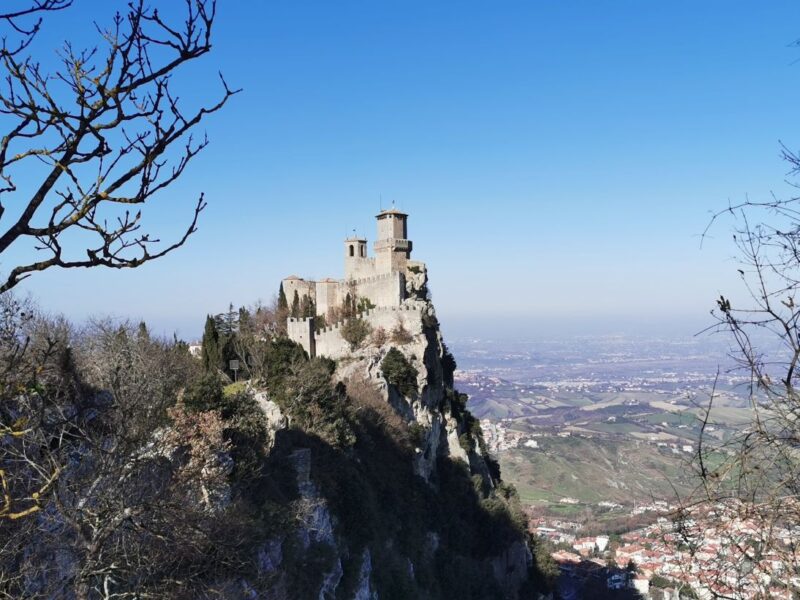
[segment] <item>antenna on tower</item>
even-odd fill
[[[382,204],[382,194],[379,194],[379,199],[380,197],[379,204],[379,212],[381,212],[383,211]]]

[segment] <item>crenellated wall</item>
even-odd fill
[[[323,356],[334,359],[337,359],[350,353],[349,344],[341,337],[340,328],[344,323],[336,323],[336,324],[323,330],[316,334],[315,341],[317,356]]]
[[[393,329],[400,325],[413,335],[421,334],[423,330],[422,312],[418,304],[407,304],[399,307],[379,307],[360,313],[357,317],[366,321],[374,331],[382,327],[390,336]],[[324,356],[329,358],[336,359],[352,354],[349,344],[344,340],[341,334],[341,328],[345,322],[339,322],[325,328],[313,335],[313,346],[316,354],[310,356]],[[305,332],[304,328],[298,328],[296,322],[306,322],[310,320],[294,319],[289,319],[289,337],[300,344],[302,340],[293,338],[291,331]]]
[[[405,297],[405,274],[398,272],[394,272],[361,279],[356,279],[350,283],[355,286],[357,298],[368,298],[376,307],[395,307],[400,306]]]

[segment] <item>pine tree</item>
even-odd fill
[[[291,312],[291,316],[297,319],[300,315],[300,299],[297,290],[295,290],[292,303]]]
[[[205,372],[212,372],[221,367],[221,351],[219,343],[219,334],[213,318],[209,314],[206,320],[204,332],[202,340],[202,347],[201,356]]]

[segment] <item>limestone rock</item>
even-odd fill
[[[288,426],[288,420],[282,412],[277,404],[271,400],[266,392],[259,391],[254,393],[254,398],[264,414],[268,437],[267,444],[267,448],[271,449],[274,444],[276,433]]]

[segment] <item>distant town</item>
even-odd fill
[[[698,450],[699,430],[713,386],[716,390],[714,408],[703,433],[722,443],[748,420],[745,375],[729,369],[725,348],[703,339],[657,340],[613,336],[521,343],[462,339],[453,344],[460,362],[456,386],[470,396],[469,407],[480,418],[486,446],[500,461],[504,478],[516,486],[530,518],[530,532],[548,543],[560,569],[559,592],[564,599],[585,597],[588,589],[633,590],[644,598],[709,598],[717,596],[789,598],[800,589],[800,581],[780,556],[767,555],[749,563],[751,568],[744,574],[731,537],[742,539],[762,533],[756,519],[742,515],[737,506],[715,505],[712,520],[705,511],[681,509],[681,500],[693,493],[692,465]],[[795,540],[800,528],[776,527],[769,533],[778,540]],[[722,532],[713,526],[721,520],[727,524]],[[773,574],[784,572],[787,580],[778,580]]]

